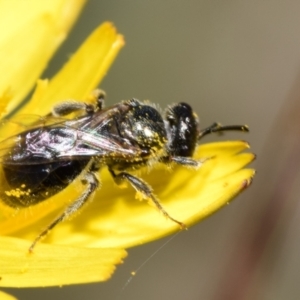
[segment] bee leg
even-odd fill
[[[74,112],[80,111],[84,111],[88,114],[92,113],[96,110],[95,109],[93,105],[78,101],[73,100],[69,100],[60,103],[54,106],[52,110],[52,115],[56,117],[58,117],[65,116]]]
[[[173,156],[175,157],[170,157],[170,159],[171,161],[176,163],[177,164],[187,167],[195,168],[196,169],[200,167],[207,159],[200,160],[196,160],[192,158],[188,157],[178,156]]]
[[[190,168],[195,169],[196,169],[200,168],[203,164],[205,162],[210,159],[210,157],[208,158],[198,159],[194,159],[190,157],[180,156],[166,156],[161,159],[161,162],[166,163],[167,165],[171,162],[173,162],[179,165]]]
[[[158,199],[154,196],[152,188],[146,183],[140,179],[128,173],[124,172],[117,174],[112,170],[111,169],[109,170],[116,184],[120,184],[124,181],[125,181],[129,182],[132,187],[138,192],[142,194],[145,198],[150,199],[150,200],[155,206],[166,218],[171,220],[179,225],[181,229],[186,229],[186,225],[183,223],[171,217],[163,207],[160,203]]]
[[[102,90],[100,89],[96,89],[91,93],[91,97],[93,102],[96,102],[96,106],[98,110],[102,110],[104,107],[104,102],[106,97],[106,93]]]
[[[99,183],[95,175],[91,172],[90,172],[85,175],[85,176],[82,182],[87,185],[86,189],[79,198],[78,198],[68,206],[66,208],[64,212],[59,216],[50,224],[46,227],[46,229],[39,234],[35,239],[29,249],[29,252],[32,252],[36,244],[43,238],[58,224],[62,222],[67,219],[83,207],[90,198],[92,194],[97,188],[99,185]]]
[[[88,114],[91,114],[95,112],[95,110],[101,110],[104,106],[105,92],[99,89],[93,91],[90,97],[91,102],[95,102],[96,104],[94,105],[79,101],[74,100],[70,100],[64,101],[54,106],[52,110],[52,115],[58,117],[65,116],[71,113],[79,111],[84,111]]]

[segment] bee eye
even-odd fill
[[[186,157],[188,156],[192,156],[194,151],[197,144],[198,124],[198,120],[191,107],[191,106],[185,103],[180,103],[172,106],[168,109],[166,113],[167,127],[170,135],[169,150],[170,154],[174,156],[182,156]]]

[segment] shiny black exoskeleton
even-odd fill
[[[170,106],[163,117],[155,107],[149,104],[145,104],[135,99],[124,101],[108,108],[103,108],[103,94],[100,93],[95,107],[79,102],[63,102],[55,107],[52,114],[44,118],[42,124],[34,124],[31,129],[22,132],[0,143],[0,148],[5,149],[5,153],[2,157],[2,165],[4,177],[0,190],[0,199],[9,206],[17,208],[28,207],[41,202],[61,191],[71,183],[77,176],[82,176],[82,182],[86,187],[85,192],[81,195],[37,237],[30,249],[57,224],[66,219],[85,204],[98,186],[98,181],[94,173],[104,166],[108,168],[116,183],[126,181],[146,198],[150,200],[167,218],[175,222],[184,228],[184,224],[174,219],[167,213],[153,194],[150,186],[139,178],[130,174],[130,170],[157,163],[175,163],[188,166],[197,167],[200,163],[192,158],[194,152],[200,138],[208,133],[229,130],[248,130],[246,126],[221,126],[216,123],[203,130],[199,129],[197,116],[189,105],[185,103],[181,103]],[[72,119],[63,119],[61,117],[78,111],[82,114]]]

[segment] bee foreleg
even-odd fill
[[[206,159],[204,160],[196,160],[192,158],[188,157],[178,156],[174,156],[169,159],[177,164],[188,167],[197,168],[199,168],[203,163]]]
[[[163,207],[160,203],[158,199],[154,196],[152,188],[146,183],[140,179],[128,173],[124,172],[117,174],[112,170],[111,169],[109,170],[113,177],[115,182],[118,184],[122,183],[124,180],[130,183],[131,186],[145,198],[150,200],[154,205],[166,218],[171,220],[179,225],[181,229],[186,229],[186,225],[183,223],[171,217]]]
[[[64,212],[59,216],[40,233],[33,242],[29,249],[29,252],[32,252],[36,244],[43,238],[58,224],[62,222],[67,219],[83,207],[85,203],[89,200],[92,194],[97,188],[99,185],[99,183],[95,175],[91,172],[90,172],[85,175],[83,181],[82,179],[83,184],[87,185],[86,189],[79,198],[78,198],[68,206],[66,208]]]

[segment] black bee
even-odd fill
[[[151,187],[138,177],[131,175],[128,171],[157,163],[169,164],[173,162],[185,166],[198,167],[200,162],[192,158],[195,149],[202,137],[209,133],[231,130],[248,131],[247,126],[222,126],[216,123],[203,130],[199,129],[198,118],[189,105],[185,103],[175,104],[167,108],[163,117],[153,105],[143,103],[135,99],[124,101],[107,108],[103,108],[104,94],[99,92],[95,106],[75,101],[64,102],[54,107],[53,112],[29,129],[22,132],[1,142],[0,147],[1,151],[5,151],[1,159],[4,177],[1,184],[0,193],[0,198],[5,204],[14,208],[25,208],[39,203],[58,193],[68,186],[75,178],[85,171],[82,182],[86,187],[84,192],[76,199],[43,231],[36,238],[30,248],[31,252],[36,243],[50,231],[55,226],[69,217],[84,206],[99,185],[95,173],[102,167],[106,166],[117,184],[127,181],[134,189],[152,202],[164,216],[178,224],[182,228],[186,228],[183,223],[171,217],[153,194]],[[66,119],[65,116],[75,112],[82,112],[77,118]]]

